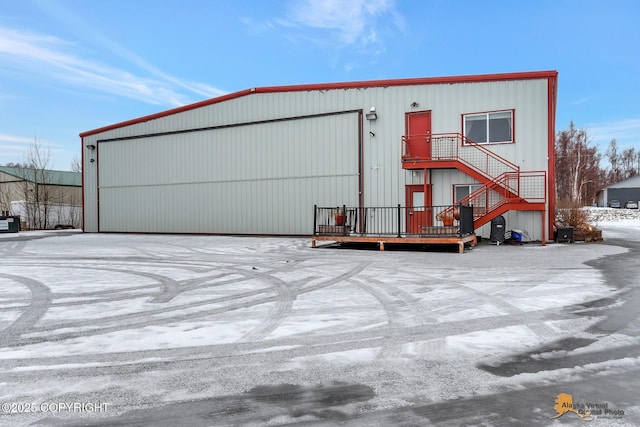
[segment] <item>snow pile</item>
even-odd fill
[[[597,226],[602,223],[617,223],[634,221],[640,224],[640,210],[636,209],[615,208],[601,207],[587,207],[586,209],[589,214],[589,222]]]

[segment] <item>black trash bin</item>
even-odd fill
[[[491,243],[501,244],[505,242],[505,228],[506,222],[504,216],[501,215],[495,218],[491,221],[491,225],[490,238]]]

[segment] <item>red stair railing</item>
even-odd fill
[[[507,204],[524,203],[545,203],[547,198],[546,189],[546,172],[542,171],[528,171],[517,174],[511,173],[505,173],[498,178],[483,186],[474,191],[459,201],[459,203],[473,205],[474,221],[477,227],[489,221],[495,217],[494,213],[500,211],[503,206]]]
[[[402,137],[402,158],[404,163],[427,161],[456,161],[464,164],[489,179],[493,179],[504,173],[511,172],[519,172],[520,167],[490,150],[458,133],[444,133],[442,134],[407,135]]]

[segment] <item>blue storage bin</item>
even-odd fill
[[[521,230],[511,230],[511,239],[514,241],[520,242],[520,244],[523,240],[523,234]]]

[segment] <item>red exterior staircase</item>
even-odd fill
[[[476,180],[483,185],[458,203],[474,205],[474,225],[476,229],[509,210],[544,211],[547,199],[546,188],[546,171],[521,171],[519,167],[483,146],[470,140],[458,133],[441,134],[411,135],[402,137],[402,160],[404,169],[458,169]]]

